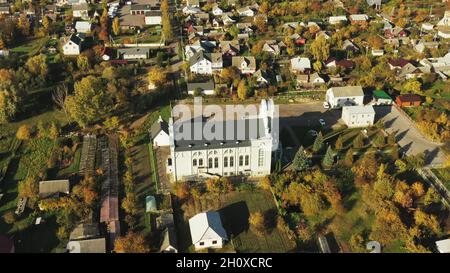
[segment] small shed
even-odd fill
[[[59,193],[69,194],[70,190],[70,185],[69,180],[51,180],[47,181],[40,181],[39,184],[39,194],[40,198],[45,198],[51,196],[55,194],[61,194]]]
[[[156,200],[154,196],[150,195],[148,195],[145,200],[146,200],[146,212],[152,212],[157,211],[157,209]]]
[[[403,94],[405,95],[401,95],[397,96],[396,100],[396,104],[402,107],[420,106],[422,101],[420,96],[415,94]]]
[[[385,91],[381,90],[374,90],[373,92],[373,96],[376,105],[391,105],[393,101],[392,99]]]

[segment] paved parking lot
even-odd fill
[[[411,120],[401,114],[396,107],[390,106],[375,106],[377,120],[378,119],[383,118],[387,133],[395,133],[397,142],[405,153],[408,155],[415,155],[419,153],[425,153],[426,159],[426,164],[433,166],[440,166],[444,161],[444,157],[443,153],[440,149],[440,145],[432,142],[423,136],[411,121]]]

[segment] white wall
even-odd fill
[[[157,136],[153,138],[153,146],[169,146],[169,136],[164,131],[160,131]]]
[[[146,16],[145,19],[145,24],[148,25],[161,25],[162,20],[161,17],[162,16]]]
[[[222,248],[223,244],[223,242],[222,238],[217,238],[219,239],[209,240],[204,240],[200,241],[195,244],[195,249],[197,250],[207,248]],[[213,244],[213,241],[217,241],[216,244]],[[200,245],[200,243],[202,243],[205,245]]]
[[[365,127],[372,126],[374,123],[375,113],[363,113],[365,112],[359,113],[353,113],[350,111],[348,111],[346,107],[344,107],[342,113],[342,118],[346,125],[351,128],[358,127]]]

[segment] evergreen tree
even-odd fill
[[[334,161],[334,152],[330,145],[328,147],[326,153],[323,159],[322,164],[325,167],[331,167],[333,165]]]
[[[292,163],[293,169],[297,171],[302,171],[306,170],[310,167],[311,163],[311,162],[307,156],[306,155],[303,146],[300,146],[296,154]]]
[[[312,148],[314,152],[318,152],[322,149],[323,145],[323,136],[321,132],[319,132],[314,142],[313,147],[314,148]]]
[[[339,135],[339,136],[336,141],[335,144],[335,149],[339,150],[343,148],[344,143],[342,135]]]

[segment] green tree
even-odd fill
[[[311,162],[310,160],[305,153],[303,146],[300,146],[296,154],[292,163],[292,166],[294,170],[298,171],[302,171],[306,170],[310,168]]]
[[[318,152],[322,149],[323,145],[323,136],[321,132],[321,130],[317,135],[315,140],[313,144],[312,150],[317,153]]]
[[[331,167],[333,165],[334,161],[334,152],[330,145],[328,147],[324,157],[322,161],[322,165],[327,168]]]
[[[80,81],[75,83],[74,89],[75,91],[73,95],[69,95],[66,100],[66,107],[70,117],[82,127],[84,128],[105,115],[109,112],[112,106],[111,100],[109,96],[105,91],[105,86],[101,79],[91,76],[87,76]]]
[[[89,58],[85,55],[82,54],[77,57],[77,66],[80,71],[86,73],[90,68]]]

